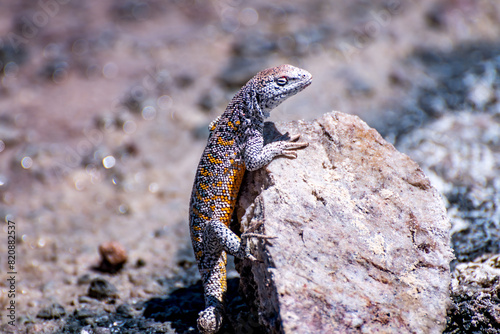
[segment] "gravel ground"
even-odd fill
[[[223,109],[238,87],[259,70],[286,62],[303,67],[314,75],[313,86],[274,111],[271,120],[313,119],[333,109],[358,115],[394,143],[449,113],[465,110],[499,116],[492,107],[499,99],[492,87],[499,87],[494,60],[499,55],[500,5],[495,1],[442,0],[438,1],[301,1],[247,2],[235,0],[207,1],[117,1],[0,1],[0,215],[5,222],[1,233],[0,331],[12,333],[195,333],[195,316],[201,308],[201,291],[187,226],[187,209],[195,169],[208,132],[207,126]],[[237,292],[237,273],[230,269],[230,319],[225,325],[226,332],[242,333],[258,330],[255,318]],[[115,240],[126,253],[126,263],[115,270],[102,265],[98,246]],[[14,230],[16,242],[15,275],[8,274],[8,232]],[[15,326],[8,324],[12,300],[15,304]],[[469,253],[462,252],[458,261],[473,261]],[[460,240],[470,240],[462,233],[453,247],[460,251]],[[451,186],[446,195],[462,198]],[[15,297],[8,296],[14,281]],[[456,201],[449,204],[467,210]],[[498,248],[485,248],[487,252],[498,252]]]

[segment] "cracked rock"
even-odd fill
[[[237,210],[243,232],[263,221],[264,225],[257,231],[277,238],[265,240],[253,238],[248,242],[252,252],[261,262],[241,261],[237,266],[241,276],[241,289],[260,316],[259,320],[269,333],[357,333],[361,332],[408,333],[441,333],[446,326],[446,309],[449,302],[450,264],[452,254],[449,244],[450,225],[442,198],[416,163],[396,149],[357,117],[337,112],[332,112],[313,122],[278,123],[275,129],[267,122],[265,134],[266,138],[277,138],[277,129],[281,132],[300,133],[301,139],[311,144],[306,149],[298,151],[298,158],[294,160],[282,158],[274,160],[268,167],[248,174],[241,190]]]

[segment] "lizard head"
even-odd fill
[[[256,101],[261,110],[264,117],[268,117],[272,109],[276,107],[289,97],[294,95],[301,91],[311,84],[312,80],[312,75],[305,70],[289,65],[285,64],[259,72],[255,77],[250,80],[251,85],[255,94]]]

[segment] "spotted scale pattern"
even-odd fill
[[[224,309],[224,297],[227,289],[226,276],[226,253],[241,258],[255,259],[247,250],[243,241],[228,228],[245,170],[256,170],[266,165],[277,156],[292,158],[297,156],[295,150],[306,147],[308,143],[296,142],[298,136],[293,137],[290,141],[277,141],[264,146],[263,133],[264,118],[269,116],[271,110],[289,97],[301,91],[311,83],[312,77],[307,71],[288,65],[282,65],[277,67],[261,71],[253,78],[237,93],[224,112],[210,126],[210,136],[198,166],[190,202],[190,230],[193,247],[204,286],[206,309],[199,313],[198,328],[202,334],[216,333],[221,326]]]

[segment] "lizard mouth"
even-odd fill
[[[309,79],[305,82],[302,84],[301,90],[305,89],[306,88],[311,85],[312,81],[312,78]]]

